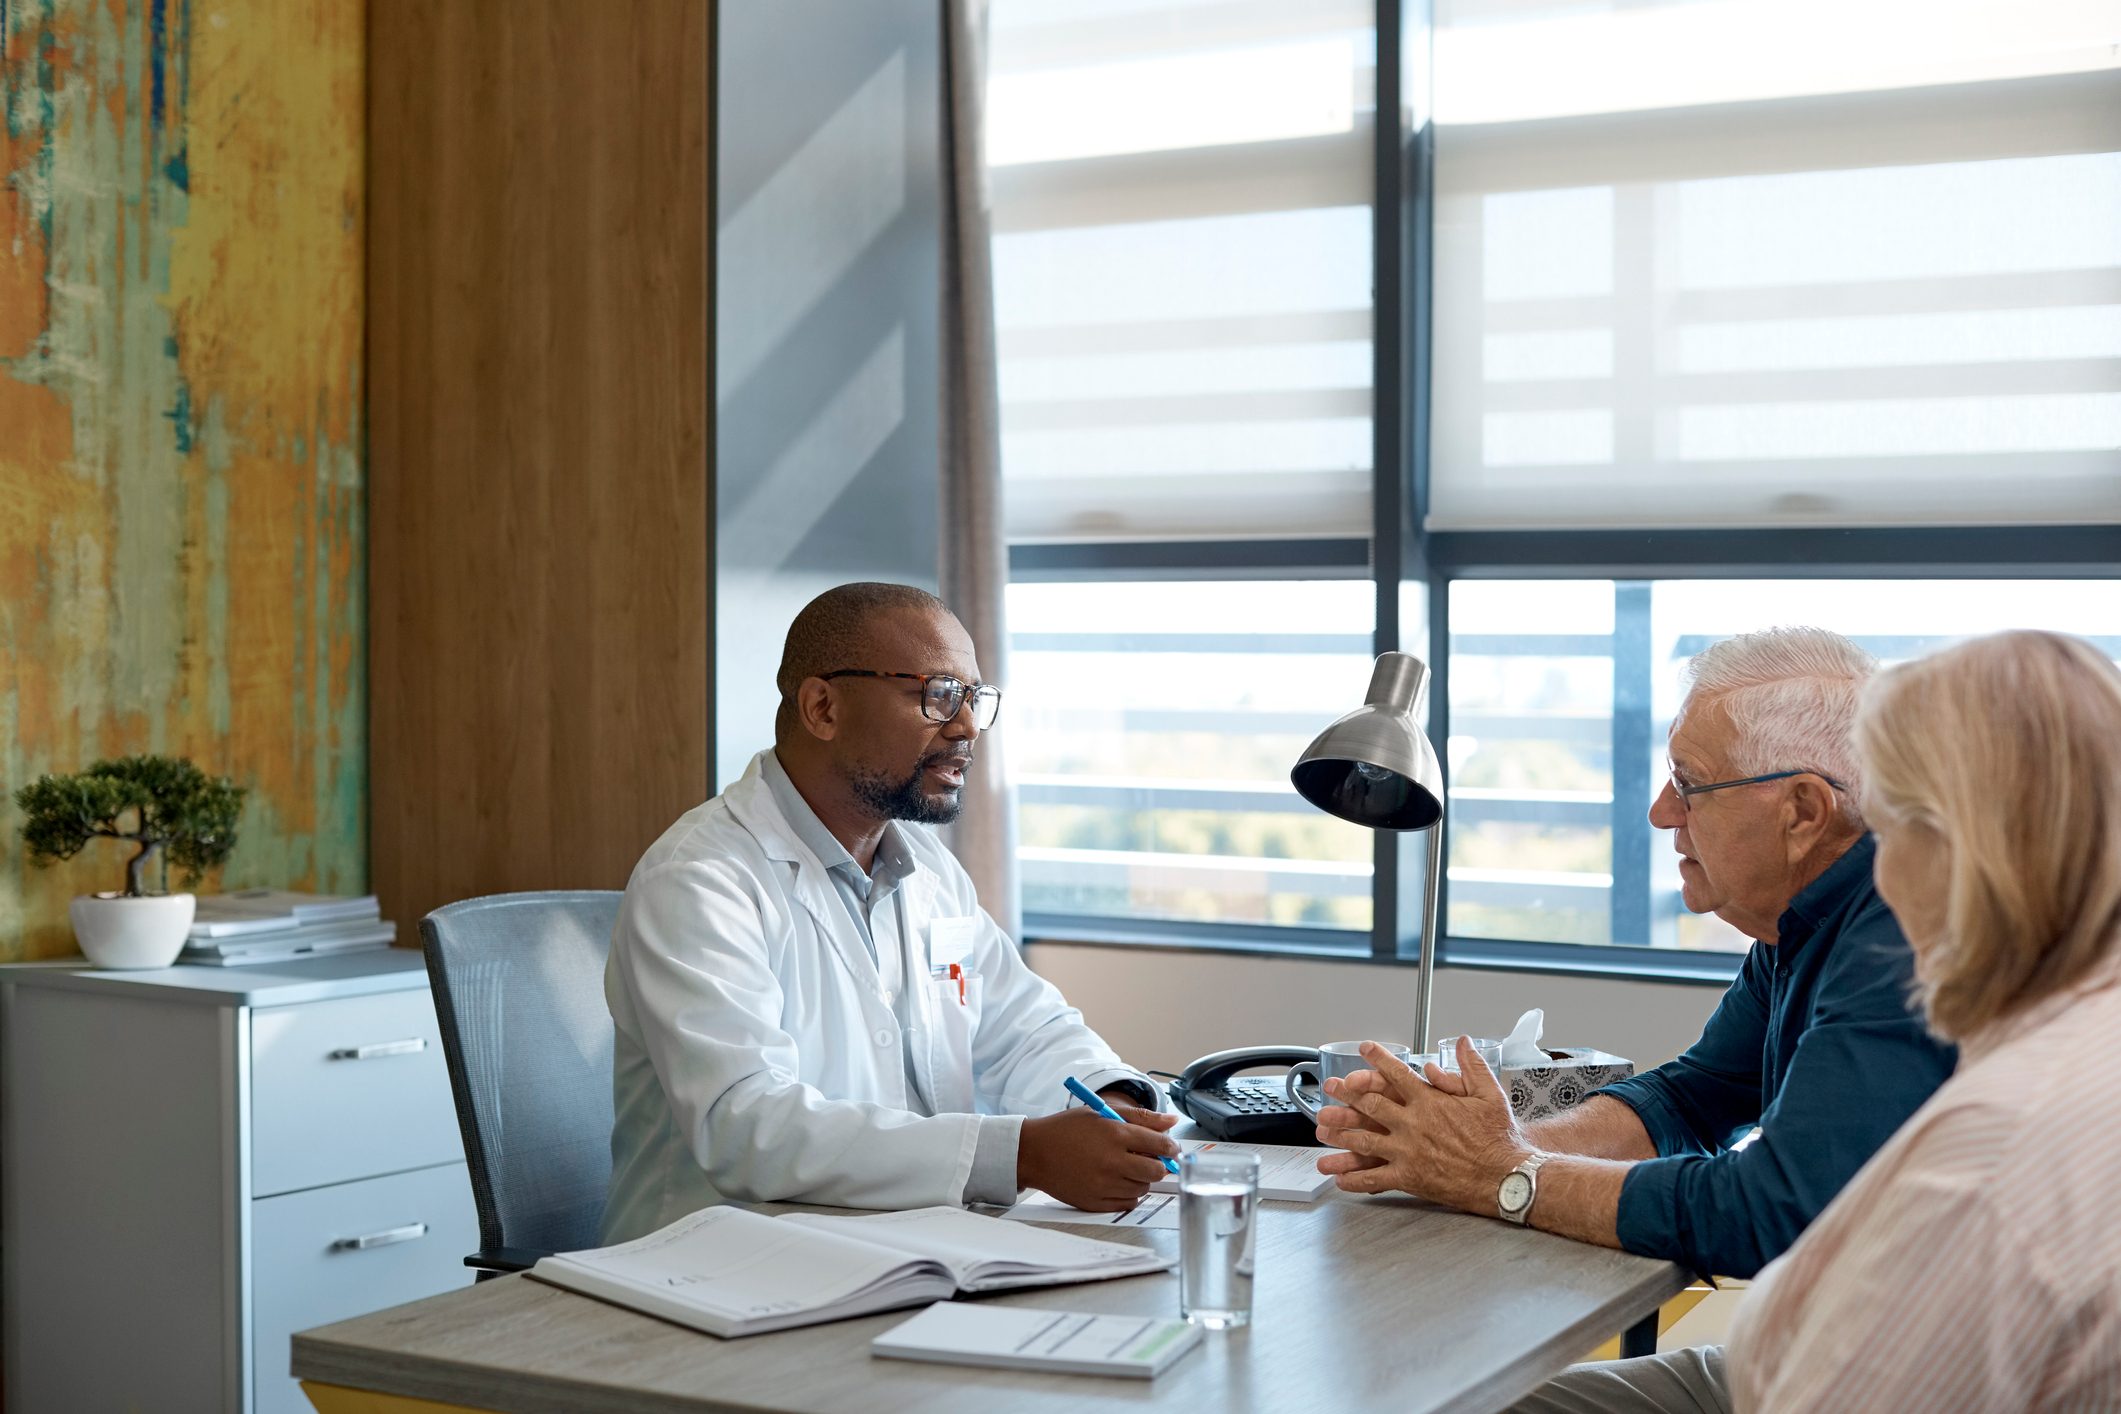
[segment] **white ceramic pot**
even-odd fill
[[[150,969],[171,967],[182,950],[194,916],[196,899],[189,893],[152,896],[80,896],[71,900],[70,915],[75,937],[90,962],[102,969]]]

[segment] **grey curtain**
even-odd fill
[[[985,679],[1008,686],[1005,594],[1008,576],[1000,461],[998,395],[989,216],[982,145],[986,0],[942,0],[943,48],[942,155],[945,186],[941,286],[942,357],[941,592],[970,632]],[[1021,911],[1016,866],[1015,802],[1005,766],[1006,730],[983,736],[965,789],[963,814],[950,831],[950,845],[975,882],[982,905],[1014,938],[1020,936]],[[1006,696],[1000,725],[1007,725],[1010,704]]]

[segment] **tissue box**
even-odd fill
[[[1635,1067],[1631,1061],[1593,1048],[1542,1048],[1551,1059],[1550,1064],[1530,1067],[1504,1067],[1498,1079],[1509,1096],[1517,1119],[1527,1121],[1550,1117],[1577,1104],[1596,1089],[1634,1075]]]

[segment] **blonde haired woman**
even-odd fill
[[[2121,1088],[2109,1073],[2121,1024],[2121,672],[2089,643],[2053,633],[2013,632],[1974,641],[1882,674],[1867,691],[1855,736],[1866,774],[1864,809],[1877,835],[1876,882],[1915,949],[1918,999],[1935,1034],[1961,1044],[1959,1070],[1882,1148],[1783,1259],[1766,1268],[1736,1319],[1725,1372],[1734,1407],[1746,1410],[2121,1410]]]

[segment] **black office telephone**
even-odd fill
[[[1284,1074],[1253,1078],[1236,1078],[1236,1072],[1255,1067],[1285,1067],[1320,1058],[1318,1049],[1298,1046],[1264,1046],[1233,1049],[1209,1054],[1187,1066],[1181,1075],[1171,1080],[1166,1090],[1174,1106],[1212,1137],[1229,1141],[1317,1146],[1314,1122],[1287,1098]]]

